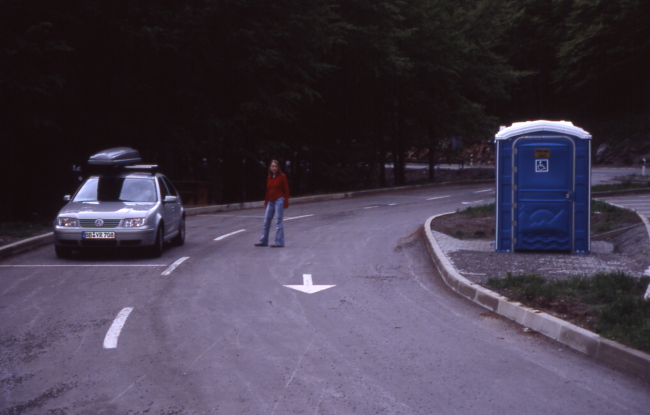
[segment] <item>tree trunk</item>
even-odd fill
[[[428,125],[429,141],[429,180],[434,182],[435,178],[435,156],[434,135],[432,125]]]
[[[433,144],[431,143],[430,147],[429,148],[429,180],[434,182],[435,178],[435,156]]]
[[[397,131],[395,135],[396,141],[395,145],[394,162],[395,177],[396,185],[401,186],[405,184],[405,158],[404,141],[403,137],[404,133],[404,120],[398,107],[398,109],[396,114],[397,118]]]
[[[380,187],[387,187],[386,180],[386,172],[385,167],[387,152],[385,149],[381,149],[379,155],[379,173]]]
[[[294,157],[292,161],[291,169],[292,177],[292,188],[290,190],[292,194],[297,195],[302,194],[300,193],[301,183],[301,169],[300,164],[301,160],[300,155],[300,150],[298,149],[293,153]]]

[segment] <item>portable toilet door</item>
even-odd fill
[[[497,165],[497,251],[502,252],[539,250],[566,251],[581,253],[589,253],[590,167],[589,159],[590,149],[590,135],[583,130],[567,122],[534,121],[516,124],[500,131],[496,136],[498,164],[509,163],[508,169]],[[503,194],[510,191],[510,195]]]

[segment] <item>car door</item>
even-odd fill
[[[557,136],[522,137],[514,143],[515,154],[514,158],[515,196],[516,207],[513,211],[514,219],[515,250],[572,250],[573,236],[574,173],[574,142],[567,137]]]
[[[163,214],[165,225],[165,237],[174,234],[178,231],[182,212],[180,204],[180,200],[174,190],[173,192],[169,189],[162,176],[158,176],[157,180],[161,191]],[[176,196],[176,202],[164,202],[166,196]]]

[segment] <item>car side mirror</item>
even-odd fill
[[[70,195],[66,195],[63,197],[63,201],[68,202],[70,201],[71,197]]]
[[[163,203],[177,203],[178,199],[176,196],[171,196],[169,195],[164,197]]]

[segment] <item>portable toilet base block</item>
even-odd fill
[[[516,123],[509,127],[501,129],[495,136],[496,186],[496,252],[533,251],[566,251],[574,253],[590,253],[590,216],[591,134],[569,122],[561,121],[557,122],[540,120]]]

